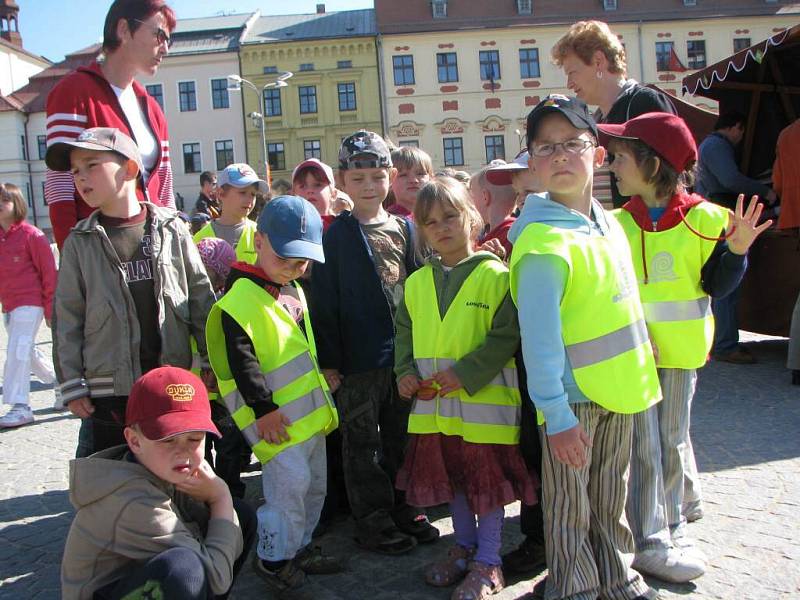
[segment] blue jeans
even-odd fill
[[[737,312],[740,293],[740,284],[731,293],[724,297],[712,299],[712,310],[715,320],[715,334],[712,355],[716,356],[724,355],[737,350],[739,342],[739,333]]]

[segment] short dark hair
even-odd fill
[[[644,180],[654,186],[658,197],[671,197],[681,188],[688,189],[694,184],[695,176],[695,161],[691,161],[683,172],[679,172],[650,146],[638,139],[612,138],[613,147],[622,147],[630,152]]]
[[[203,171],[200,175],[200,183],[201,187],[207,183],[213,183],[215,178],[215,174],[210,171]]]
[[[120,19],[126,19],[132,33],[136,31],[141,24],[137,21],[143,21],[160,12],[164,17],[169,33],[174,30],[177,22],[174,11],[162,0],[115,0],[111,6],[106,16],[103,32],[103,51],[112,52],[121,45],[121,41],[117,35],[117,26]]]
[[[746,123],[747,119],[744,114],[734,111],[720,114],[714,126],[714,131],[730,128],[740,124],[744,127]]]

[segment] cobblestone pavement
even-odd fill
[[[702,477],[707,516],[689,527],[709,559],[709,572],[694,584],[675,585],[649,580],[663,598],[746,599],[766,600],[800,598],[800,437],[800,388],[789,385],[789,375],[783,366],[787,341],[749,335],[745,337],[760,363],[751,367],[714,363],[701,371],[693,418],[693,440]],[[68,498],[68,459],[73,455],[79,422],[68,414],[52,411],[53,394],[50,388],[34,381],[32,400],[37,422],[32,426],[0,433],[0,599],[53,599],[59,597],[59,565],[72,513]],[[444,552],[452,539],[451,523],[446,514],[433,512],[444,539],[431,546],[421,547],[408,556],[392,558],[371,555],[358,549],[352,541],[350,523],[341,523],[322,539],[323,547],[350,560],[346,574],[316,577],[310,589],[316,599],[448,599],[449,591],[426,587],[420,573],[427,562]],[[266,598],[262,584],[247,565],[236,585],[233,597],[240,599]],[[504,550],[519,542],[518,504],[507,508]],[[512,582],[496,599],[505,600],[527,597],[535,580]],[[260,488],[256,474],[248,477],[248,498],[257,503]],[[5,363],[6,333],[0,330],[0,364]],[[39,337],[40,346],[49,351],[49,331],[43,330]]]

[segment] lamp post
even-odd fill
[[[268,83],[260,88],[250,81],[236,74],[232,74],[227,77],[229,81],[233,82],[234,86],[227,88],[232,91],[237,91],[241,89],[241,84],[245,85],[256,93],[258,97],[258,106],[262,112],[255,111],[248,114],[253,120],[254,126],[259,126],[260,130],[263,164],[265,168],[265,179],[271,184],[271,180],[268,158],[266,135],[266,105],[264,93],[267,89],[287,87],[286,81],[293,76],[293,73],[287,71],[279,75],[276,80]]]

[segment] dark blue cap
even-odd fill
[[[278,255],[284,258],[299,258],[313,260],[320,263],[325,262],[322,244],[323,226],[321,218],[315,207],[306,200],[298,196],[285,195],[274,198],[266,204],[258,218],[257,227],[258,231],[267,235],[271,246]]]

